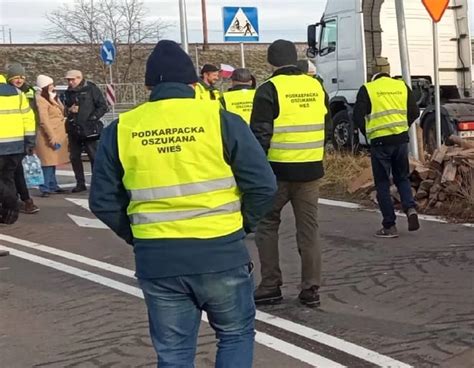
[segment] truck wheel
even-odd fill
[[[351,143],[356,147],[358,144],[358,137],[354,133],[350,126],[352,126],[347,110],[341,110],[334,115],[333,120],[333,126],[332,139],[333,145],[336,150],[352,150]],[[355,135],[354,136],[352,142],[351,141],[351,134]]]

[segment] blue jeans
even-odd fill
[[[54,192],[59,189],[59,186],[57,182],[55,173],[56,171],[56,167],[54,166],[42,166],[42,168],[44,179],[44,184],[39,186],[39,190],[43,193],[45,192],[50,193]]]
[[[398,145],[374,146],[371,147],[371,158],[373,174],[377,193],[377,198],[383,217],[382,226],[388,228],[396,224],[396,217],[390,190],[391,183],[390,178],[391,173],[393,177],[393,181],[397,188],[401,198],[402,207],[405,212],[411,208],[415,208],[416,205],[413,197],[409,175],[408,143]]]
[[[158,368],[193,368],[196,350],[197,340],[202,311],[207,312],[209,323],[216,333],[218,341],[215,368],[243,368],[252,367],[255,331],[255,306],[253,297],[254,287],[253,278],[249,264],[223,272],[162,278],[156,279],[139,279],[139,284],[144,294],[149,318],[151,339],[158,356]]]

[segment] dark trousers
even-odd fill
[[[283,284],[279,261],[279,228],[281,221],[281,212],[284,206],[290,201],[295,217],[297,247],[301,260],[301,289],[308,289],[313,286],[321,286],[321,241],[319,235],[318,212],[319,180],[307,182],[290,182],[278,181],[278,190],[274,200],[273,209],[259,222],[255,236],[261,267],[261,288],[273,289]],[[283,246],[288,247],[285,239]]]
[[[98,145],[98,141],[90,141],[80,140],[75,137],[70,135],[69,140],[70,160],[75,176],[76,181],[78,186],[85,186],[86,181],[85,180],[84,169],[81,157],[81,154],[83,150],[87,153],[91,164],[91,169],[93,166],[95,157]]]
[[[401,197],[402,207],[405,212],[409,209],[416,206],[413,196],[409,176],[408,143],[397,145],[371,146],[371,158],[373,174],[377,193],[377,198],[383,217],[382,224],[386,229],[396,224],[396,217],[390,191],[391,182],[390,177],[392,174],[394,184],[395,184]]]
[[[21,159],[22,160],[24,156],[23,154],[20,160],[20,163],[18,164],[14,174],[14,178],[16,189],[17,192],[20,197],[21,201],[25,201],[29,199],[30,199],[30,197],[26,182],[24,173],[23,166],[21,163]]]
[[[19,164],[21,167],[21,161],[23,157],[23,154],[16,154],[10,155],[0,156],[0,202],[3,208],[13,209],[17,208],[17,190],[15,184],[15,172]]]

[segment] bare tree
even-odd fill
[[[102,0],[94,2],[93,0],[75,0],[72,5],[64,4],[54,11],[46,15],[51,25],[43,32],[50,41],[90,45],[92,54],[98,56],[97,45],[107,39],[113,40],[116,46],[120,46],[115,67],[118,74],[118,80],[124,82],[130,79],[130,74],[137,60],[136,56],[139,43],[156,42],[171,25],[160,20],[160,19],[152,21],[147,18],[147,11],[142,0]]]

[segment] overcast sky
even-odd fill
[[[260,41],[270,42],[278,38],[284,38],[296,41],[306,41],[306,25],[318,21],[324,9],[325,0],[207,0],[207,8],[209,35],[209,42],[223,42],[222,6],[257,6],[259,14]],[[46,42],[42,33],[48,24],[43,15],[55,9],[61,4],[67,3],[71,4],[75,0],[0,0],[0,24],[5,26],[7,43],[8,41],[8,27],[12,32],[13,43]],[[170,22],[173,26],[167,33],[165,37],[179,41],[179,15],[178,0],[144,0],[145,6],[149,11],[150,19],[157,18]],[[200,0],[187,0],[188,29],[190,42],[202,42],[202,37]],[[474,29],[474,0],[468,0],[470,7],[471,29]],[[3,41],[0,25],[0,44]]]

